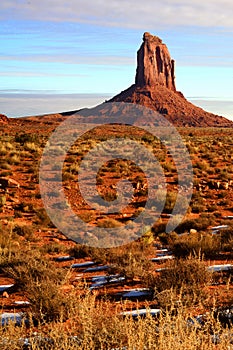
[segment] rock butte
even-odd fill
[[[201,108],[194,105],[186,99],[182,93],[176,89],[175,80],[175,61],[171,58],[167,47],[160,38],[149,33],[145,32],[143,36],[143,42],[137,53],[137,66],[135,79],[135,83],[128,88],[105,103],[101,104],[94,108],[78,110],[20,118],[8,118],[4,115],[0,115],[0,124],[13,123],[18,123],[19,127],[23,122],[38,122],[42,125],[45,123],[59,123],[68,117],[75,114],[80,116],[80,123],[86,122],[88,116],[88,122],[95,122],[96,115],[98,123],[100,117],[104,119],[107,115],[109,123],[109,116],[113,123],[129,123],[134,124],[138,122],[147,125],[154,125],[155,121],[151,114],[152,111],[158,112],[171,122],[174,126],[181,127],[233,127],[233,122],[223,117],[205,111]],[[131,115],[130,120],[126,120],[129,116],[128,102],[138,105],[138,114],[140,110],[140,115]],[[110,104],[109,102],[119,102],[118,107]],[[142,108],[143,106],[148,108]]]
[[[182,93],[176,90],[175,81],[175,61],[171,58],[167,47],[160,38],[149,33],[145,32],[143,36],[143,42],[137,53],[137,64],[136,75],[134,84],[111,99],[106,102],[125,102],[138,104],[149,108],[158,112],[163,115],[176,126],[213,127],[233,127],[233,122],[225,118],[205,111],[201,108],[194,105],[187,100]]]
[[[172,91],[176,91],[174,70],[175,68],[175,61],[171,58],[168,50],[165,44],[163,44],[161,39],[146,32],[143,37],[143,43],[138,51],[137,56],[137,66],[135,82],[136,86],[141,87],[148,87],[152,88],[159,84],[166,87]]]

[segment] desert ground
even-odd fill
[[[48,137],[65,116],[59,114],[51,116],[13,119],[0,125],[0,152],[1,156],[0,189],[0,218],[1,222],[0,249],[1,349],[228,349],[232,349],[233,291],[232,281],[233,261],[233,201],[232,128],[196,127],[178,127],[179,131],[191,157],[194,177],[192,198],[186,214],[181,223],[170,234],[164,231],[177,198],[178,182],[177,169],[170,154],[160,142],[147,133],[134,132],[131,137],[155,154],[163,169],[167,185],[166,202],[159,219],[149,228],[145,227],[140,236],[130,243],[114,248],[97,248],[94,243],[95,237],[89,236],[89,244],[81,244],[66,236],[53,224],[47,214],[41,198],[39,183],[39,169],[41,156]],[[143,210],[148,197],[148,185],[142,170],[127,160],[118,159],[104,163],[97,175],[97,188],[103,199],[110,202],[116,198],[116,185],[120,178],[126,178],[134,185],[133,199],[122,212],[104,215],[92,209],[82,198],[78,184],[78,173],[81,160],[95,145],[110,137],[124,137],[128,127],[111,125],[107,127],[98,127],[78,140],[68,151],[63,168],[63,189],[69,206],[84,221],[93,227],[118,228],[133,221]],[[47,198],[51,206],[56,202],[56,193],[52,186]],[[55,175],[51,172],[47,177],[52,184]],[[165,188],[158,188],[157,196],[161,195]],[[84,237],[85,232],[80,232],[80,237]]]

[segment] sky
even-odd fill
[[[1,0],[0,9],[0,113],[13,117],[59,112],[94,106],[122,91],[134,83],[136,67],[136,53],[142,42],[143,33],[147,31],[160,37],[167,46],[172,57],[176,62],[176,87],[192,102],[207,110],[227,117],[233,120],[233,5],[232,0],[197,0],[193,1],[175,0],[109,0]]]

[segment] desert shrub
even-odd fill
[[[170,213],[172,210],[176,202],[177,198],[177,193],[173,191],[168,191],[168,192],[164,190],[158,190],[156,194],[156,199],[155,204],[160,210],[161,203],[163,202],[164,194],[166,194],[166,197],[164,206],[164,210],[166,213]]]
[[[8,264],[13,262],[17,260],[20,252],[20,248],[19,250],[20,244],[19,237],[14,233],[12,229],[12,225],[8,225],[4,227],[0,226],[0,269],[1,269]]]
[[[132,254],[132,252],[126,252],[120,255],[117,255],[113,257],[112,258],[111,264],[113,265],[112,270],[114,273],[118,273],[124,275],[126,278],[131,279],[138,278],[142,280],[145,284],[147,284],[149,277],[150,273],[152,273],[153,269],[153,263],[150,262],[147,257],[146,257],[140,252],[135,252],[135,250]]]
[[[25,213],[34,212],[34,208],[32,203],[20,202],[22,203],[18,203],[20,204],[16,205],[14,209],[19,212]]]
[[[2,196],[0,196],[0,208],[4,207],[4,206],[6,203],[6,196],[4,195]]]
[[[188,219],[180,223],[180,225],[176,228],[176,232],[179,233],[189,232],[191,228],[192,229],[196,229],[198,231],[206,230],[213,222],[213,218],[212,218],[208,216],[200,216],[199,218],[193,219]]]
[[[43,208],[38,208],[40,209],[36,209],[36,214],[38,218],[38,224],[42,225],[40,226],[49,227],[53,227],[53,225],[45,209]]]
[[[207,208],[208,212],[213,212],[217,210],[218,210],[218,206],[215,204],[210,204],[212,205],[208,205]]]
[[[23,215],[21,211],[15,210],[14,213],[14,218],[22,218]]]
[[[208,162],[201,160],[203,161],[198,161],[195,165],[194,163],[194,167],[195,167],[203,172],[204,171],[208,171],[209,167],[209,166]]]
[[[212,258],[219,252],[221,248],[221,244],[220,239],[217,235],[212,235],[199,232],[200,233],[196,233],[179,236],[174,240],[169,242],[170,247],[176,257],[186,257],[190,255],[197,257],[199,256],[203,256],[206,258]]]
[[[229,174],[227,169],[225,168],[226,169],[221,169],[220,173],[218,174],[218,178],[223,181],[226,181],[230,179],[231,178],[230,174]]]
[[[111,218],[106,218],[98,222],[97,226],[103,228],[115,228],[120,227],[123,225],[120,222],[115,219]]]
[[[1,144],[3,145],[0,145],[0,156],[6,156],[8,152],[8,151],[5,146],[6,145]]]
[[[66,317],[66,303],[69,300],[61,293],[61,288],[65,280],[65,273],[64,269],[57,268],[38,251],[32,250],[26,250],[21,256],[19,261],[11,266],[9,265],[4,268],[4,272],[10,277],[14,279],[16,285],[19,290],[24,292],[30,302],[30,309],[36,319],[42,321],[50,321],[55,320],[62,316]]]
[[[165,310],[161,313],[159,318],[152,318],[149,314],[143,319],[139,318],[136,322],[131,316],[123,317],[119,313],[125,310],[125,305],[119,304],[114,308],[109,301],[97,301],[95,294],[91,294],[88,290],[84,290],[83,296],[78,296],[74,297],[75,303],[69,306],[69,321],[68,325],[63,322],[63,317],[45,325],[40,323],[35,331],[35,327],[31,326],[27,329],[24,327],[0,327],[0,342],[1,350],[10,350],[8,349],[20,350],[28,348],[35,350],[98,350],[117,349],[178,350],[194,350],[201,349],[216,350],[214,349],[222,350],[231,349],[232,335],[229,329],[225,329],[215,317],[213,311],[204,317],[204,321],[200,324],[186,306],[180,304],[174,314],[174,309],[170,310]],[[29,345],[23,346],[23,341],[26,337]]]
[[[232,252],[233,246],[233,226],[232,226],[228,229],[224,229],[226,230],[221,231],[220,240],[221,238],[221,246],[224,251],[228,251]]]
[[[192,212],[197,213],[203,212],[205,207],[204,200],[200,193],[198,192],[194,192],[192,196],[191,205],[190,203]]]
[[[69,249],[69,252],[70,256],[77,258],[84,258],[89,256],[90,254],[90,250],[88,246],[80,244],[76,244],[75,246]]]
[[[27,151],[31,152],[35,153],[33,152],[38,153],[40,151],[40,147],[36,144],[33,142],[26,142],[24,145],[24,149]]]
[[[80,168],[79,164],[75,163],[72,163],[69,168],[69,171],[73,174],[78,174],[80,169]]]
[[[194,201],[193,203],[192,201],[191,207],[191,211],[194,213],[200,213],[204,211],[205,210],[205,206],[203,202],[204,201]]]
[[[154,236],[153,232],[150,227],[151,226],[144,226],[141,233],[140,241],[145,245],[149,245],[153,243],[154,241]]]
[[[0,166],[1,169],[6,170],[10,170],[11,168],[11,166],[6,162],[1,161]]]
[[[178,238],[178,234],[175,232],[173,231],[169,233],[164,232],[158,235],[160,242],[164,245],[172,245],[173,242]]]
[[[11,154],[5,159],[8,164],[11,164],[16,165],[20,164],[20,162],[21,160],[19,155],[15,153],[14,153],[12,154]]]
[[[15,138],[15,142],[20,143],[22,145],[26,144],[27,143],[39,143],[39,136],[35,133],[29,133],[31,134],[23,133],[16,133]]]
[[[176,295],[176,297],[179,296],[179,300],[181,300],[185,303],[192,303],[199,302],[204,295],[203,288],[210,282],[211,274],[207,270],[204,262],[198,259],[192,258],[186,259],[175,259],[166,264],[166,268],[161,270],[160,274],[157,279],[154,280],[155,284],[154,287],[156,292],[159,293],[172,290]],[[168,295],[171,293],[168,291]]]
[[[152,231],[155,235],[156,236],[160,234],[165,232],[166,228],[166,223],[163,222],[159,220],[153,225],[152,230]]]
[[[94,261],[105,264],[110,264],[112,268],[109,270],[113,273],[117,273],[125,276],[126,278],[131,279],[138,278],[147,284],[151,274],[153,270],[153,263],[146,256],[154,254],[154,248],[151,246],[146,244],[145,245],[143,241],[139,242],[135,242],[121,247],[108,249],[109,248],[90,248],[90,255]]]
[[[74,174],[67,171],[65,171],[64,173],[63,171],[62,179],[63,181],[67,181],[75,179],[75,175]]]
[[[25,225],[15,225],[13,229],[13,232],[18,235],[23,237],[27,240],[31,241],[34,240],[34,232],[31,226]]]
[[[169,214],[172,210],[176,202],[177,197],[177,193],[176,192],[168,191],[167,193],[166,200],[165,204],[164,209],[165,212],[169,212]]]
[[[50,254],[57,253],[55,254],[60,253],[64,253],[66,251],[66,247],[63,245],[59,243],[53,242],[51,242],[51,243],[43,245],[40,250],[41,252]]]

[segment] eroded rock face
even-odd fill
[[[137,53],[137,66],[135,83],[127,89],[115,96],[107,102],[122,102],[138,104],[158,112],[176,126],[207,127],[233,127],[233,122],[223,117],[205,111],[201,108],[190,103],[181,92],[176,90],[175,81],[175,72],[174,60],[171,59],[167,46],[163,43],[161,39],[146,32],[143,34],[143,42]]]
[[[159,84],[164,86],[171,90],[176,91],[175,82],[175,62],[170,56],[167,46],[163,43],[161,39],[146,32],[143,36],[143,42],[140,48],[137,53],[137,66],[135,84],[139,87],[153,87]]]

